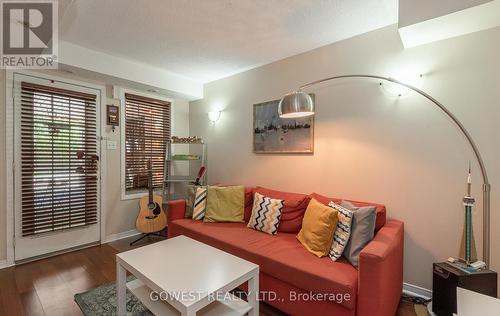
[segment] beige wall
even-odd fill
[[[105,171],[102,177],[106,180],[105,194],[101,202],[102,208],[102,212],[106,214],[105,218],[106,228],[106,236],[100,237],[103,241],[113,235],[129,232],[135,228],[135,222],[138,212],[138,199],[121,201],[120,172],[120,135],[119,128],[114,132],[107,126],[101,135],[117,142],[117,150],[106,150],[106,161],[100,162]],[[3,69],[0,73],[0,118],[1,122],[0,129],[0,216],[0,261],[6,259],[6,221],[5,221],[7,206],[5,185],[6,181],[5,176],[6,172],[5,157],[6,148],[5,143],[5,86],[5,72]],[[188,101],[180,99],[174,99],[172,116],[173,122],[173,135],[185,136],[189,136],[189,106]],[[106,85],[106,104],[119,104],[119,100],[112,99],[112,85],[108,82],[101,82],[90,77],[83,77],[62,72],[50,71],[42,71],[46,74],[53,74],[58,76],[80,81]],[[102,142],[103,150],[105,150],[106,142]],[[133,88],[137,91],[137,86]]]
[[[499,141],[500,129],[500,86],[498,54],[500,47],[500,28],[485,31],[411,49],[403,49],[396,26],[391,26],[211,83],[205,85],[205,99],[190,103],[190,134],[205,136],[208,144],[208,175],[211,182],[259,185],[284,190],[308,193],[315,191],[330,196],[383,203],[388,206],[388,216],[405,222],[405,282],[431,289],[432,285],[432,263],[457,255],[463,222],[462,198],[465,192],[465,176],[468,160],[473,160],[473,193],[479,201],[473,216],[478,250],[481,246],[481,188],[478,167],[467,144],[455,126],[429,102],[414,93],[398,99],[383,92],[376,81],[359,79],[340,81],[319,85],[308,91],[316,93],[315,150],[314,155],[257,155],[252,153],[252,104],[276,99],[302,84],[328,76],[342,74],[368,74],[391,75],[407,69],[423,73],[422,89],[441,101],[460,118],[475,139],[484,157],[492,186],[492,268],[500,269],[500,228],[495,223],[499,223],[500,153]],[[220,120],[214,127],[207,121],[207,112],[218,108],[225,110]]]
[[[6,106],[5,107],[6,74],[5,70],[0,70],[0,261],[5,260],[6,258],[6,213],[7,209],[6,192],[6,153]]]

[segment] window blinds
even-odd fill
[[[97,165],[96,114],[96,95],[61,89],[25,82],[21,82],[21,116],[20,120],[21,138],[21,189],[22,235],[26,236],[93,224],[97,223],[98,174]]]
[[[142,190],[148,186],[148,161],[151,160],[153,179],[152,183],[154,188],[158,188],[162,187],[166,143],[171,135],[171,106],[170,102],[144,97],[127,93],[125,95],[125,185],[126,191]]]

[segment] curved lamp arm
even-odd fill
[[[349,78],[367,78],[383,80],[401,85],[418,93],[430,101],[452,120],[466,138],[474,153],[480,168],[483,181],[483,260],[489,267],[490,259],[490,196],[491,186],[489,183],[485,166],[480,153],[474,141],[469,133],[464,126],[453,113],[450,112],[444,105],[428,94],[418,88],[400,81],[393,78],[375,75],[353,74],[355,75],[342,75],[329,77],[308,83],[299,87],[299,91],[311,86],[324,82],[338,79]]]

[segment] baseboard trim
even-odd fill
[[[102,243],[107,243],[125,238],[138,235],[141,234],[140,232],[135,229],[127,231],[126,231],[115,234],[110,235],[106,236],[106,237]]]
[[[428,289],[404,282],[403,285],[403,293],[408,295],[420,297],[426,299],[431,299],[432,297],[432,291]]]
[[[107,243],[125,238],[141,234],[140,232],[135,229],[127,231],[107,236],[104,241],[100,242],[103,243]],[[90,245],[85,245],[87,246],[80,246],[73,249],[74,248],[64,250],[60,252],[53,253],[48,256],[47,257],[77,250],[86,248]],[[14,266],[17,264],[15,263],[10,263],[9,264],[7,260],[0,260],[0,269],[8,268],[9,267]],[[41,259],[42,257],[34,259],[32,258],[25,262],[34,261]],[[89,246],[95,246],[96,244],[93,244]],[[24,263],[24,261],[20,262],[17,263]],[[99,244],[97,241],[97,246]]]
[[[0,260],[0,269],[2,269],[10,267],[15,265],[16,264],[12,263],[9,264],[7,260]]]

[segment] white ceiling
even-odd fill
[[[65,41],[98,51],[165,69],[200,82],[208,82],[347,38],[395,23],[398,18],[398,0],[120,0],[60,0],[60,38]]]

